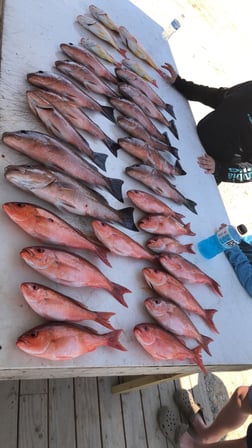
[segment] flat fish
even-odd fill
[[[70,287],[77,287],[75,288],[87,287],[103,289],[109,292],[122,305],[127,307],[124,297],[124,294],[132,292],[129,289],[111,281],[95,266],[84,258],[64,250],[41,246],[31,246],[23,248],[20,252],[20,256],[25,263],[43,276],[59,284]]]
[[[116,222],[131,230],[138,230],[134,223],[133,214],[134,208],[129,207],[119,210],[117,210],[110,206],[103,196],[89,188],[69,176],[54,170],[50,170],[42,166],[18,165],[10,165],[6,167],[4,175],[9,182],[21,189],[27,191],[44,200],[50,203],[59,209],[79,216],[90,217],[110,222]]]
[[[109,44],[114,48],[124,57],[126,57],[126,50],[120,48],[118,44],[106,27],[105,27],[93,17],[88,15],[89,14],[84,14],[82,15],[78,15],[76,19],[79,24],[92,33]]]
[[[158,170],[152,167],[145,165],[137,164],[130,167],[127,167],[125,171],[131,177],[137,180],[142,183],[148,187],[153,191],[161,196],[171,200],[178,204],[187,206],[186,207],[194,213],[197,214],[195,207],[197,204],[192,200],[187,198],[175,188],[162,173]]]

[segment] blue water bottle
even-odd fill
[[[198,243],[198,247],[200,254],[204,257],[208,259],[212,258],[218,254],[239,244],[241,240],[241,236],[247,232],[247,227],[243,224],[239,224],[236,228],[230,225],[221,226],[221,228],[213,235],[203,240]]]

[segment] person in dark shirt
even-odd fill
[[[196,84],[181,78],[170,64],[166,63],[163,66],[170,74],[163,77],[168,82],[189,101],[197,101],[214,109],[202,119],[198,122],[197,129],[198,135],[205,150],[206,154],[198,158],[199,165],[207,174],[214,174],[217,184],[222,181],[227,182],[235,182],[239,183],[252,181],[252,81],[242,83],[229,88],[213,88]]]

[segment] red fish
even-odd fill
[[[141,345],[153,358],[158,360],[181,361],[187,361],[198,364],[202,371],[206,374],[207,372],[202,362],[200,353],[202,348],[200,345],[193,350],[188,349],[185,345],[180,342],[177,337],[166,331],[157,325],[148,323],[142,323],[134,327],[134,334],[137,340]]]
[[[154,289],[158,294],[164,298],[171,300],[186,311],[199,315],[205,322],[212,331],[218,332],[213,322],[213,316],[217,310],[213,309],[203,309],[198,302],[189,291],[181,282],[171,275],[163,271],[151,268],[144,268],[142,272],[146,281],[150,287]]]
[[[151,261],[155,261],[155,256],[152,255],[147,251],[139,244],[127,235],[119,230],[108,224],[100,221],[94,220],[96,221],[92,221],[92,225],[94,232],[96,236],[111,252],[121,256],[131,257],[139,259],[146,259]]]
[[[170,252],[180,254],[185,252],[190,253],[195,253],[193,249],[192,248],[192,244],[182,244],[178,241],[172,237],[154,236],[148,240],[146,244],[148,248],[157,253]]]
[[[20,255],[23,260],[31,267],[42,275],[57,283],[71,287],[88,287],[105,289],[106,290],[123,305],[127,307],[123,295],[132,291],[122,286],[112,282],[97,268],[94,265],[78,255],[58,249],[38,246],[33,247],[27,247],[21,250]]]
[[[190,235],[194,237],[195,233],[191,231],[190,224],[191,223],[183,224],[179,221],[177,221],[175,217],[171,216],[157,215],[147,215],[139,220],[138,225],[141,229],[147,232],[162,235],[175,236]]]
[[[217,282],[202,271],[194,264],[185,259],[181,255],[169,253],[169,254],[162,255],[158,258],[161,264],[169,273],[173,275],[182,282],[196,284],[196,283],[208,285],[215,293],[222,297],[222,294],[219,288],[220,286]]]
[[[211,354],[208,347],[209,343],[213,341],[213,339],[199,333],[199,332],[191,320],[185,312],[178,306],[174,303],[160,298],[147,298],[144,302],[145,307],[150,314],[165,330],[169,331],[177,336],[182,338],[182,342],[184,338],[193,339],[199,343],[210,356]]]
[[[75,322],[86,320],[94,321],[114,331],[113,327],[108,320],[116,313],[93,311],[84,306],[82,303],[58,292],[52,289],[37,283],[25,282],[27,283],[22,283],[20,287],[23,295],[26,301],[35,312],[46,319],[51,320]]]
[[[141,164],[136,164],[125,169],[125,170],[128,175],[138,181],[142,183],[161,196],[171,200],[178,204],[184,205],[190,210],[197,215],[197,212],[195,208],[197,204],[192,200],[187,198],[175,188],[163,174],[158,170],[154,168],[147,165]]]
[[[130,190],[126,193],[130,199],[136,207],[145,212],[151,214],[160,214],[168,216],[174,216],[178,221],[182,222],[182,218],[184,218],[184,215],[178,213],[173,211],[169,206],[153,195],[144,191],[138,190]]]
[[[111,265],[107,257],[108,250],[92,238],[71,225],[64,220],[48,210],[30,203],[18,202],[9,202],[3,204],[2,207],[5,213],[21,228],[30,235],[35,238],[44,243],[48,243],[61,245],[77,249],[88,250],[94,253],[106,264],[111,267]]]
[[[91,352],[102,346],[110,347],[124,351],[128,350],[120,344],[119,339],[122,330],[115,330],[106,334],[99,334],[90,328],[75,324],[55,322],[50,323],[41,325],[34,328],[23,334],[17,339],[16,346],[21,350],[30,355],[55,361],[62,361],[76,358],[86,353]]]

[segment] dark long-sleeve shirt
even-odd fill
[[[241,182],[252,181],[252,80],[229,88],[213,88],[193,83],[185,80],[178,76],[173,86],[188,100],[200,102],[215,109],[198,122],[197,131],[202,144],[207,153],[215,159],[216,163],[216,181]]]

